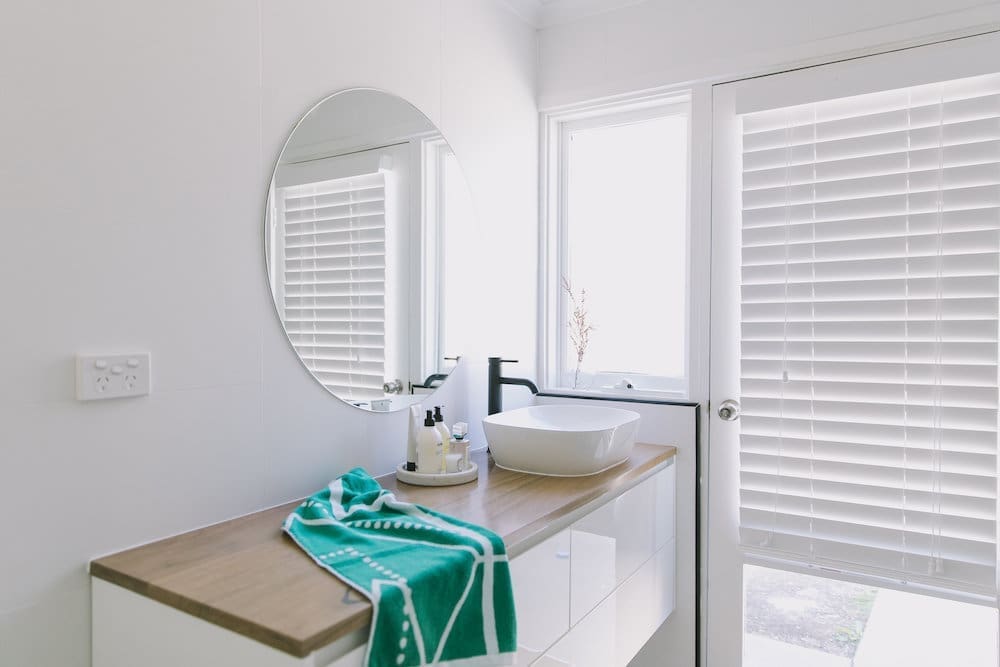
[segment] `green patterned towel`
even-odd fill
[[[454,667],[482,667],[513,664],[516,647],[516,620],[509,568],[503,542],[495,533],[416,505],[397,500],[362,469],[357,467],[302,503],[285,521],[283,530],[321,566],[369,598],[374,608],[365,665],[372,667],[447,665]]]

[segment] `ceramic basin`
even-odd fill
[[[636,412],[611,407],[568,405],[544,405],[521,408],[487,416],[483,421],[485,435],[496,464],[501,467],[516,471],[557,476],[580,476],[598,473],[627,460],[635,443],[640,417]]]

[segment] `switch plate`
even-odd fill
[[[141,396],[150,394],[151,376],[151,358],[148,352],[127,354],[89,355],[78,354],[76,360],[76,399],[83,401]]]

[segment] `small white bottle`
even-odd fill
[[[450,451],[451,431],[444,422],[442,412],[442,406],[434,406],[434,421],[442,440],[441,468],[440,472],[446,472],[446,461]]]
[[[463,422],[457,422],[453,425],[450,443],[450,451],[461,454],[462,458],[459,464],[459,470],[465,470],[470,467],[469,454],[468,425]]]
[[[417,472],[427,474],[439,473],[444,463],[442,452],[442,442],[441,435],[436,427],[431,409],[427,410],[423,427],[417,432]]]

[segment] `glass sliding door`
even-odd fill
[[[712,369],[709,480],[708,666],[800,667],[955,664],[994,667],[997,663],[997,501],[998,323],[1000,312],[1000,39],[994,34],[714,87]]]

